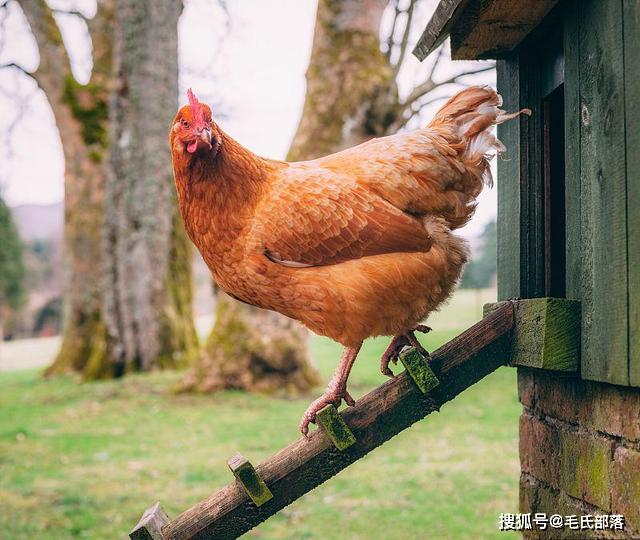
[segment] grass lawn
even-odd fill
[[[232,479],[224,461],[239,450],[256,464],[298,436],[297,423],[312,396],[289,400],[226,391],[212,396],[174,395],[172,391],[180,373],[156,373],[128,377],[122,381],[79,384],[72,376],[43,381],[37,369],[0,372],[0,539],[124,538],[145,508],[159,499],[172,517]],[[477,539],[514,537],[497,530],[498,513],[517,511],[518,458],[517,453],[518,406],[514,371],[503,367],[455,400],[312,492],[248,534],[247,538],[337,539]],[[378,371],[378,358],[387,341],[369,341],[355,366],[350,388],[356,399],[384,380]],[[338,346],[317,337],[313,342],[314,356],[325,379],[329,379],[339,354]],[[430,334],[424,342],[430,349],[456,335],[455,329]]]

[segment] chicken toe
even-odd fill
[[[317,413],[330,403],[338,408],[343,400],[350,406],[355,405],[355,401],[347,389],[347,382],[350,371],[361,347],[362,342],[355,347],[346,347],[344,351],[334,376],[321,397],[312,402],[305,412],[300,423],[300,430],[305,437],[308,437],[309,423],[315,423]]]

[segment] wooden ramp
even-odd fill
[[[322,427],[311,434],[310,439],[300,438],[254,468],[239,454],[228,462],[236,480],[170,521],[157,503],[147,510],[130,535],[133,540],[234,539],[248,531],[425,416],[435,411],[466,389],[510,360],[512,343],[511,334],[514,324],[514,303],[505,302],[479,322],[434,352],[428,369],[414,349],[403,354],[403,363],[407,369],[357,401],[355,406],[336,414],[332,407],[325,409],[318,422]]]

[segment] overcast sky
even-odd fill
[[[311,50],[316,4],[316,0],[227,0],[228,17],[213,0],[186,0],[179,28],[181,77],[181,103],[186,102],[185,89],[192,86],[202,100],[214,103],[214,111],[224,115],[218,121],[226,131],[254,152],[274,158],[283,158],[294,135],[304,102],[305,84],[304,76]],[[2,70],[0,77],[0,176],[2,195],[10,205],[62,201],[64,164],[59,137],[46,99],[30,78]],[[39,60],[37,50],[17,3],[12,2],[0,54],[0,64],[16,62],[30,70],[36,69]],[[74,16],[59,16],[58,20],[71,58],[75,76],[81,82],[87,82],[91,69],[91,48],[84,24]],[[465,231],[466,236],[477,236],[485,222],[495,216],[495,194],[493,190],[482,195],[477,215]],[[401,90],[407,91],[425,68],[412,56],[406,63],[401,76]],[[93,15],[96,6],[92,0],[50,1],[50,5],[62,8],[73,6],[89,16]],[[449,62],[442,66],[440,77],[460,70],[460,65]],[[30,96],[26,111],[16,111],[16,96]],[[468,79],[477,83],[494,84],[493,74]],[[418,13],[426,25],[429,12]],[[424,10],[430,10],[434,2],[430,0]],[[423,122],[434,112],[426,111]]]

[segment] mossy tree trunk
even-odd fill
[[[117,86],[111,103],[110,120],[110,163],[106,194],[106,237],[104,256],[106,279],[104,313],[108,331],[108,345],[117,373],[134,370],[148,370],[154,366],[186,365],[196,353],[197,343],[191,312],[191,280],[183,278],[190,275],[190,253],[183,245],[186,240],[178,221],[167,132],[178,104],[177,24],[182,8],[182,0],[120,0],[118,4],[114,61]]]
[[[105,218],[107,183],[119,183],[109,151],[112,138],[112,121],[117,115],[109,110],[118,103],[113,93],[125,89],[128,83],[120,69],[114,69],[114,49],[119,24],[122,38],[138,38],[125,32],[122,17],[115,14],[125,6],[115,0],[98,0],[97,16],[87,21],[93,48],[93,68],[90,80],[86,85],[79,84],[73,77],[67,52],[51,9],[44,0],[18,0],[29,23],[40,53],[40,65],[32,76],[45,93],[53,111],[61,138],[65,161],[65,296],[63,344],[47,375],[75,370],[87,378],[113,377],[123,372],[123,335],[113,331],[106,308],[112,291],[105,291],[110,265],[104,256],[110,244],[105,239],[105,231],[112,231]],[[175,207],[170,201],[170,185],[169,158],[166,154],[166,131],[169,123],[167,115],[177,107],[177,63],[173,62],[166,78],[160,79],[140,69],[148,84],[172,88],[173,101],[163,103],[167,107],[153,128],[146,124],[153,135],[153,147],[145,147],[141,159],[149,152],[158,152],[166,158],[165,171],[155,170],[163,178],[146,195],[157,198],[167,211],[159,228],[163,239],[151,248],[167,261],[162,272],[149,275],[154,284],[138,294],[144,301],[153,296],[153,311],[147,309],[143,322],[159,328],[155,335],[162,346],[150,346],[158,355],[155,359],[137,357],[130,363],[131,369],[149,368],[161,356],[168,365],[196,345],[190,306],[190,266],[188,254],[183,260],[173,260],[166,255],[170,249],[185,254],[184,235],[174,219]],[[132,207],[129,221],[122,225],[133,227],[133,236],[141,225],[147,231],[158,217],[154,209]],[[172,29],[164,28],[168,35],[154,36],[159,44],[172,43],[177,49],[176,24]],[[126,277],[144,281],[147,269],[141,265]],[[157,291],[163,287],[167,289],[165,302],[145,291]],[[156,9],[155,4],[148,2],[143,4],[149,14]],[[157,142],[160,124],[163,131],[162,145]],[[135,294],[132,287],[123,296]],[[122,130],[119,143],[127,138]],[[123,45],[119,50],[122,55],[126,49]],[[163,197],[161,182],[166,186]]]

